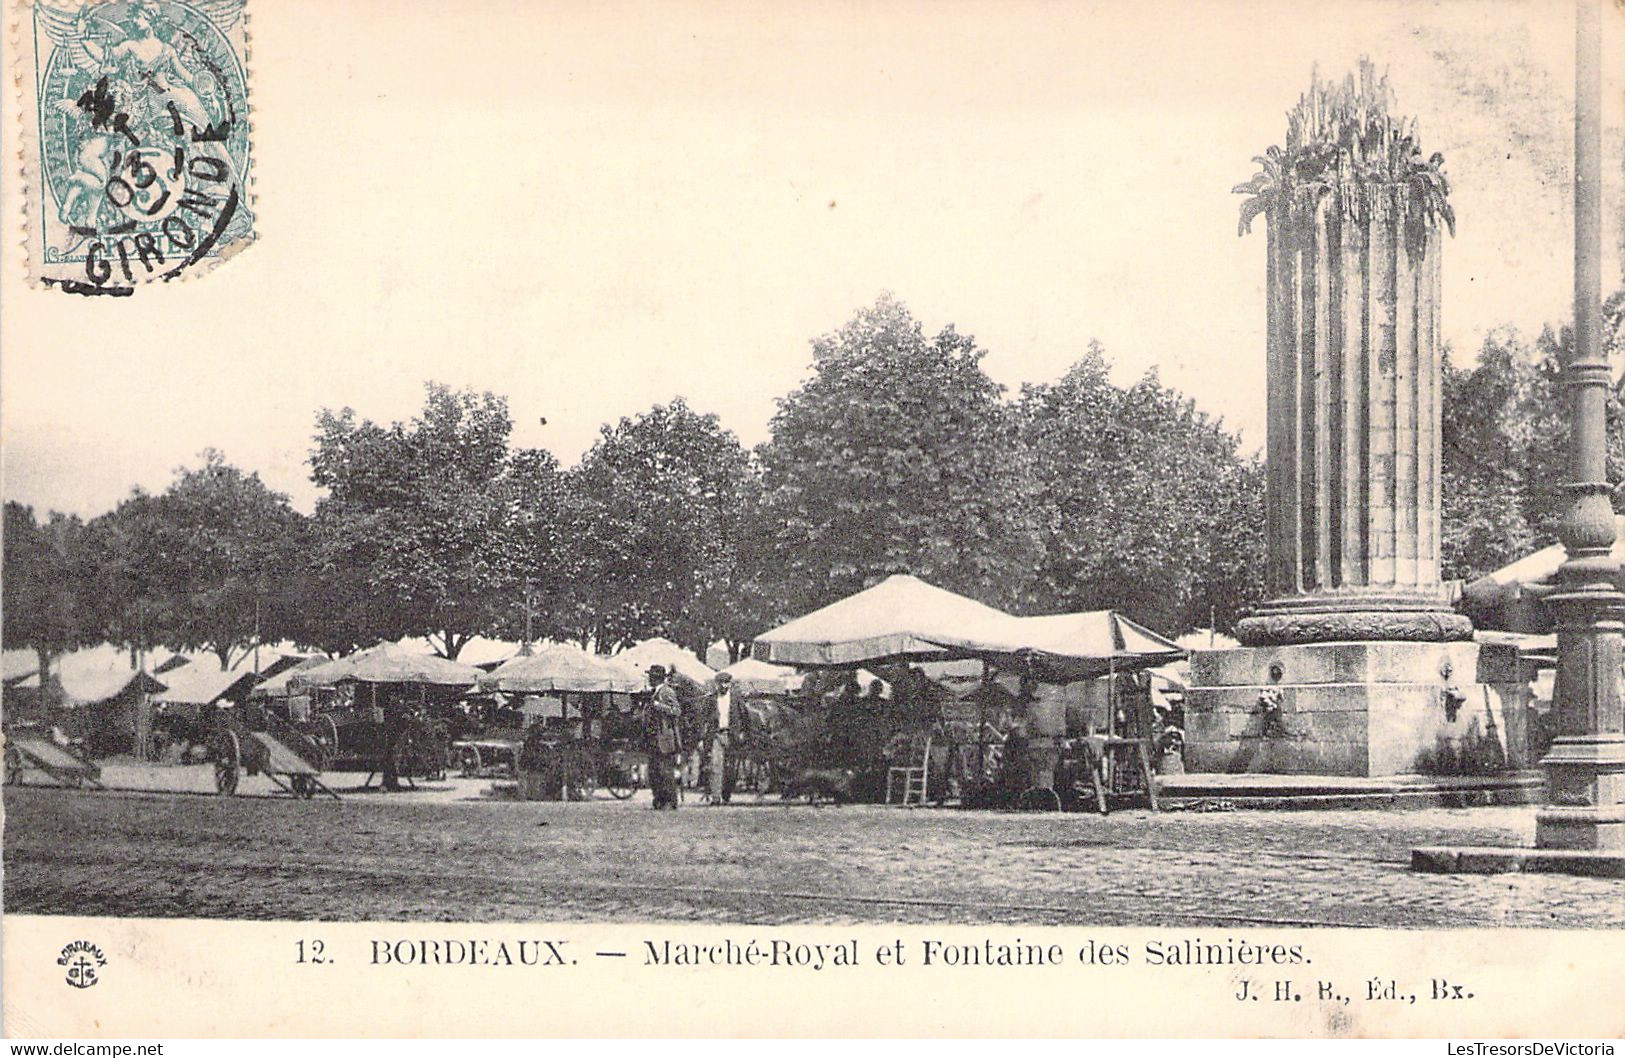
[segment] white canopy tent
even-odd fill
[[[909,576],[901,574],[758,636],[753,650],[758,661],[823,667],[849,667],[869,663],[975,658],[1028,672],[1050,682],[1066,682],[1174,662],[1187,655],[1176,643],[1110,610],[1020,618]]]
[[[479,679],[481,690],[520,694],[533,694],[555,692],[601,692],[634,693],[645,688],[646,682],[638,672],[612,659],[589,653],[571,644],[552,643],[543,647],[534,654],[514,657]]]
[[[456,687],[472,687],[482,674],[477,668],[428,654],[409,653],[394,643],[385,643],[298,672],[289,680],[292,687],[331,687],[347,680],[377,684],[417,684]]]
[[[642,641],[615,654],[612,659],[622,666],[642,675],[650,665],[660,664],[669,672],[675,672],[702,685],[711,680],[716,672],[692,652],[670,640],[658,637]]]
[[[741,693],[777,696],[786,696],[797,693],[806,678],[792,667],[772,664],[752,658],[745,658],[720,670],[717,675],[728,674],[734,685]]]

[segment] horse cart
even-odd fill
[[[213,761],[216,790],[223,795],[235,794],[242,774],[263,774],[279,788],[296,798],[311,799],[319,791],[337,800],[339,796],[324,784],[320,777],[325,761],[323,747],[315,740],[266,713],[260,712],[252,723],[232,710],[219,710],[215,718],[214,730],[210,740],[210,755]]]
[[[392,775],[411,784],[418,779],[438,782],[446,777],[450,741],[442,724],[418,709],[393,704],[387,709],[383,706],[338,705],[320,710],[303,726],[308,736],[321,746],[332,770],[368,771],[368,785],[378,774]]]
[[[438,657],[407,652],[392,644],[384,644],[301,671],[289,680],[289,689],[303,699],[301,729],[324,748],[330,769],[368,771],[367,785],[381,773],[385,790],[399,790],[399,779],[412,786],[414,779],[438,780],[445,778],[450,744],[448,728],[457,701],[480,677],[480,670]]]
[[[41,775],[55,785],[72,788],[101,789],[100,770],[96,764],[81,757],[44,735],[20,730],[7,732],[4,756],[4,780],[7,785],[24,785],[30,773]]]
[[[513,778],[517,773],[519,757],[523,742],[523,732],[517,729],[507,730],[499,729],[486,731],[453,741],[447,759],[449,765],[457,767],[464,778]]]

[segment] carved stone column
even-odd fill
[[[1242,648],[1194,652],[1186,704],[1186,768],[1191,771],[1387,776],[1455,766],[1481,742],[1489,699],[1479,683],[1480,655],[1469,620],[1455,613],[1440,578],[1440,261],[1443,230],[1454,224],[1440,156],[1423,157],[1411,122],[1392,115],[1387,83],[1363,62],[1359,74],[1336,85],[1317,80],[1289,115],[1285,142],[1258,159],[1259,174],[1235,190],[1251,195],[1242,208],[1242,231],[1260,214],[1268,220],[1267,325],[1267,578],[1274,597],[1237,625]]]
[[[1440,578],[1440,356],[1439,283],[1443,217],[1427,197],[1432,179],[1444,194],[1437,163],[1404,162],[1398,173],[1368,164],[1371,155],[1413,148],[1360,144],[1305,178],[1290,139],[1281,174],[1274,185],[1255,190],[1268,222],[1267,497],[1268,585],[1274,597],[1238,624],[1237,635],[1247,645],[1396,640],[1439,642],[1471,638],[1471,622],[1453,611]],[[1343,136],[1357,140],[1372,127],[1363,124]]]

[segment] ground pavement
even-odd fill
[[[432,784],[416,793],[348,795],[340,802],[261,796],[7,788],[4,905],[12,913],[307,919],[702,921],[754,923],[928,922],[1135,925],[1271,924],[1424,927],[1473,926],[1625,927],[1625,882],[1559,876],[1440,876],[1411,873],[1409,850],[1419,844],[1530,844],[1534,811],[1528,807],[1383,811],[1159,813],[1123,811],[1109,817],[852,806],[789,808],[748,795],[731,807],[688,805],[676,813],[650,812],[646,793],[629,802],[515,803],[480,796],[487,784],[464,780]]]

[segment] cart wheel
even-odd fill
[[[1017,800],[1017,809],[1025,811],[1060,811],[1062,807],[1059,796],[1053,789],[1046,787],[1032,787],[1024,790]]]
[[[322,764],[323,770],[327,770],[340,754],[339,728],[331,715],[324,714],[317,720],[317,731],[316,738],[323,746],[324,751]]]
[[[242,762],[241,747],[235,732],[227,730],[219,738],[215,750],[214,776],[217,792],[223,795],[233,795],[237,788]]]
[[[312,776],[300,774],[290,775],[290,786],[295,796],[299,798],[308,800],[313,798],[316,788],[315,781]]]
[[[608,770],[606,788],[612,797],[618,800],[627,800],[635,794],[639,786],[634,770],[622,764],[611,763]]]

